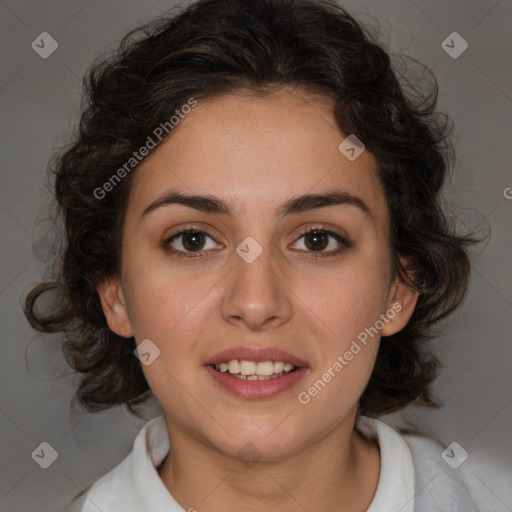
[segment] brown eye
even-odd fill
[[[330,234],[329,236],[326,232],[316,231],[311,231],[304,236],[305,240],[305,244],[309,250],[324,250],[328,246]]]
[[[204,247],[205,242],[205,238],[204,233],[198,232],[187,232],[182,234],[182,244],[185,249],[189,251],[195,251],[200,249]]]
[[[318,253],[313,257],[329,257],[336,256],[343,252],[348,248],[352,247],[352,243],[345,237],[341,234],[318,227],[305,230],[301,234],[299,240],[304,239],[305,252],[309,252]],[[325,251],[331,246],[335,246],[329,250]],[[331,240],[335,240],[332,244]]]
[[[204,256],[205,249],[214,248],[216,244],[214,243],[209,247],[207,246],[209,240],[215,242],[215,240],[207,233],[201,230],[188,228],[174,234],[163,242],[164,248],[169,252],[178,256],[183,257],[195,258]]]

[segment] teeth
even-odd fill
[[[242,380],[267,380],[276,378],[281,376],[281,374],[275,374],[271,376],[261,376],[255,375],[245,376],[239,374],[235,375],[232,376]]]
[[[247,361],[243,360],[241,361],[240,362],[240,371],[241,375],[249,376],[250,375],[255,375],[256,373],[256,363],[252,361]]]
[[[274,363],[274,372],[276,373],[280,373],[283,371],[284,367],[284,363],[281,361],[277,361],[275,362]]]
[[[234,374],[239,374],[240,372],[240,366],[238,361],[236,360],[231,360],[228,364],[228,369],[229,373]]]
[[[256,375],[263,376],[270,376],[274,374],[274,363],[271,361],[266,361],[264,362],[258,362],[256,365]]]
[[[225,373],[229,373],[238,378],[250,380],[266,380],[280,376],[283,372],[288,373],[296,368],[294,365],[280,361],[266,361],[258,362],[243,360],[237,360],[233,359],[228,362],[223,362],[214,366],[219,371]]]

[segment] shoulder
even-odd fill
[[[62,512],[97,512],[99,509],[106,512],[117,512],[121,503],[136,503],[137,497],[134,493],[132,471],[133,450],[123,461],[110,471],[97,480],[91,485],[76,495]]]
[[[140,488],[155,483],[150,481],[150,477],[156,477],[153,462],[163,457],[167,449],[164,433],[165,423],[162,416],[149,421],[142,427],[135,439],[132,450],[119,464],[88,487],[75,496],[62,512],[96,512],[100,509],[104,512],[120,512],[145,510],[140,497]]]
[[[476,508],[471,484],[463,464],[450,466],[443,458],[443,451],[447,461],[453,452],[445,452],[446,448],[437,440],[416,431],[408,430],[399,430],[400,434],[410,448],[413,460],[416,484],[415,512],[457,512],[463,510],[467,512],[479,512]]]
[[[360,426],[373,427],[379,434],[379,445],[381,449],[381,469],[386,456],[390,462],[384,465],[386,472],[391,471],[397,477],[401,460],[397,458],[396,453],[400,451],[402,455],[402,473],[399,477],[402,481],[401,488],[405,489],[409,474],[414,472],[414,512],[490,512],[479,495],[478,489],[473,478],[467,462],[456,453],[442,444],[439,440],[428,436],[416,430],[403,428],[386,422],[382,419],[371,420],[360,418],[365,420]],[[381,475],[383,479],[387,475]]]

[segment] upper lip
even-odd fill
[[[306,362],[280,349],[269,347],[264,348],[243,346],[227,349],[216,354],[211,357],[204,362],[204,365],[210,365],[219,364],[223,362],[228,362],[234,359],[258,362],[265,361],[281,361],[284,363],[292,364],[297,367],[309,366]]]

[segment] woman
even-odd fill
[[[144,426],[125,460],[75,499],[68,510],[137,511],[178,510],[219,511],[233,506],[245,510],[422,511],[475,510],[461,473],[453,474],[440,457],[443,447],[426,437],[396,432],[375,417],[413,405],[437,406],[429,391],[440,365],[426,347],[435,325],[463,302],[470,264],[465,247],[475,240],[452,232],[439,205],[439,194],[452,160],[447,120],[435,112],[436,92],[421,105],[404,94],[387,54],[345,10],[329,2],[278,0],[201,0],[174,17],[159,20],[126,37],[116,55],[93,66],[86,83],[87,104],[75,143],[56,160],[55,194],[67,227],[61,270],[55,281],[41,284],[27,297],[26,313],[32,325],[43,332],[66,332],[65,352],[72,367],[83,375],[76,397],[92,412],[125,403],[130,410],[154,394],[164,413]],[[35,311],[38,296],[52,289],[63,300],[48,317]]]

